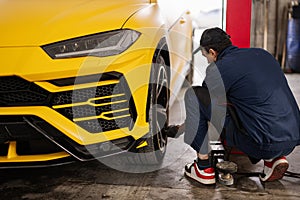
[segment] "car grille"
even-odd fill
[[[15,76],[10,76],[12,77],[0,77],[0,106],[22,106],[39,105],[43,105],[47,104],[48,96],[49,98],[49,93],[45,90],[39,87],[33,83],[27,81]]]
[[[18,145],[17,146],[16,151],[17,155],[26,155],[45,154],[59,152],[62,150],[55,145],[45,137],[39,133],[36,129],[31,126],[24,120],[26,116],[0,116],[0,156],[7,156],[9,147],[8,141],[16,141]]]
[[[100,157],[128,150],[132,148],[135,140],[130,136],[106,142],[87,145],[82,145],[78,144],[63,134],[57,129],[39,117],[28,115],[18,115],[14,116],[6,115],[4,116],[0,116],[0,157],[5,157],[9,155],[10,147],[12,144],[8,141],[14,141],[15,147],[15,152],[18,157],[33,155],[40,155],[61,152],[64,150],[78,159],[83,160],[89,160]]]
[[[125,83],[119,83],[117,84],[112,84],[90,88],[58,93],[55,94],[52,102],[53,108],[66,117],[70,119],[80,126],[92,133],[96,133],[127,127],[129,127],[132,121],[130,110],[130,99],[126,93]]]
[[[67,118],[86,130],[91,133],[97,133],[114,130],[127,127],[131,129],[136,117],[134,103],[131,97],[129,88],[125,79],[120,76],[116,81],[116,77],[112,77],[113,81],[112,83],[108,82],[92,87],[61,92],[51,93],[40,87],[33,82],[29,82],[17,76],[11,76],[9,77],[0,77],[0,107],[15,106],[49,106]],[[105,80],[107,80],[109,76],[105,75]],[[101,79],[98,81],[101,83]]]

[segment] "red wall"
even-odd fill
[[[226,21],[226,32],[231,36],[232,44],[241,48],[248,47],[250,47],[250,42],[251,20],[251,10],[252,0],[227,0]]]

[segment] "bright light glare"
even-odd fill
[[[197,13],[201,11],[204,12],[209,12],[209,11],[218,9],[222,9],[222,4],[223,0],[185,0],[185,2],[192,13]]]

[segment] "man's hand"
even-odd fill
[[[185,124],[180,124],[182,125],[172,125],[167,128],[166,132],[167,136],[173,138],[177,138],[182,134],[184,133],[185,129]]]

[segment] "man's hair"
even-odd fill
[[[215,28],[206,29],[203,33],[200,40],[200,44],[201,48],[208,52],[209,52],[209,49],[212,49],[218,52],[219,53],[229,46],[233,45],[232,44],[230,37],[226,32],[219,28],[215,27]]]

